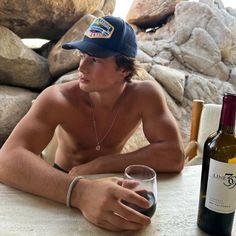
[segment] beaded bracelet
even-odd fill
[[[71,208],[71,198],[72,192],[75,186],[80,179],[85,178],[81,176],[78,176],[74,178],[70,184],[68,190],[66,200],[66,206],[69,208]]]

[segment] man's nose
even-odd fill
[[[87,64],[86,59],[81,58],[79,65],[78,70],[79,71],[85,74],[89,73],[88,72],[88,62]]]

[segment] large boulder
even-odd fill
[[[10,134],[13,129],[19,121],[27,112],[31,106],[31,104],[32,100],[36,98],[38,94],[22,88],[19,88],[7,86],[0,86],[0,131],[1,129],[0,136],[0,148]]]
[[[184,72],[179,70],[174,69],[164,66],[156,64],[156,65],[153,66],[150,72],[151,75],[161,84],[162,84],[166,91],[174,98],[179,102],[182,102],[183,98],[185,83],[185,79],[186,77]]]
[[[63,74],[78,67],[80,61],[80,57],[78,51],[79,50],[65,50],[62,48],[62,44],[66,42],[81,40],[83,38],[84,34],[85,31],[95,18],[95,16],[93,15],[88,14],[84,16],[70,28],[67,32],[56,44],[52,49],[49,54],[48,60],[49,64],[49,70],[53,77],[58,77]]]
[[[105,15],[112,15],[114,11],[116,3],[116,0],[105,0],[104,4],[101,10],[104,14]]]
[[[186,98],[191,101],[195,99],[199,99],[203,100],[207,103],[216,103],[218,104],[222,102],[222,95],[227,92],[232,93],[236,93],[236,91],[235,87],[231,83],[224,81],[218,80],[200,75],[195,74],[191,74],[188,78],[185,89],[185,98]]]
[[[126,18],[129,23],[137,25],[142,28],[150,28],[160,26],[165,22],[168,17],[174,13],[176,4],[183,0],[179,0],[145,0],[147,1],[139,0],[134,0],[128,13]]]
[[[192,2],[181,2],[176,6],[175,17],[175,26],[176,32],[185,32],[185,38],[189,38],[195,28],[200,28],[205,31],[206,31],[215,43],[221,52],[222,60],[225,64],[229,63],[233,64],[236,63],[236,57],[232,56],[230,52],[231,50],[234,55],[236,51],[234,44],[235,44],[235,35],[234,37],[235,31],[236,23],[232,23],[234,27],[230,27],[226,24],[232,24],[228,21],[233,17],[225,14],[222,16],[223,10],[218,10],[214,4],[212,7],[204,3]],[[204,46],[203,42],[200,43]]]
[[[10,29],[22,38],[33,38],[58,39],[80,18],[87,13],[92,13],[97,10],[101,10],[104,6],[105,0],[68,0],[64,1],[58,0],[37,0],[39,1],[31,0],[11,0],[9,3],[9,0],[0,0],[0,25],[4,26]]]
[[[33,88],[38,89],[42,89],[49,84],[50,80],[50,75],[47,62],[47,59],[40,56],[32,50],[24,45],[19,37],[7,28],[0,26],[0,80],[0,84],[3,84],[15,86]]]
[[[220,50],[215,41],[206,31],[200,28],[194,28],[190,37],[186,42],[180,45],[179,50],[180,48],[180,53],[178,56],[185,66],[188,67],[205,75],[214,76],[222,80],[228,80],[229,76],[229,70],[225,64],[220,60],[222,59]]]

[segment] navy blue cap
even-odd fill
[[[131,26],[119,17],[109,16],[105,16],[100,18],[96,18],[86,31],[82,40],[66,43],[62,45],[62,48],[67,49],[78,49],[82,52],[99,58],[103,58],[112,56],[120,54],[132,58],[136,57],[137,53],[137,45],[135,32]]]

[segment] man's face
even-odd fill
[[[81,54],[81,59],[80,64],[78,69],[79,73],[79,80],[80,88],[85,91],[89,92],[100,91],[106,89],[108,89],[115,85],[119,83],[121,84],[123,81],[126,74],[122,69],[118,69],[114,57],[102,58],[98,58],[85,54]]]

